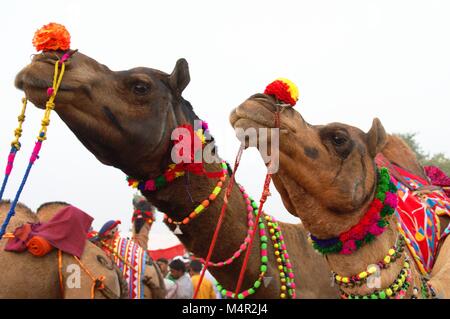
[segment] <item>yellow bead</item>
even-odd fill
[[[286,283],[286,279],[285,278],[281,278],[280,282],[281,280],[281,283]]]
[[[385,291],[387,296],[390,296],[388,297],[392,296],[393,292],[390,288],[387,288]]]
[[[392,256],[395,254],[395,250],[394,249],[390,249],[388,252],[389,255]]]
[[[281,290],[285,291],[287,288],[284,284],[282,287],[281,285]]]
[[[342,282],[345,283],[349,283],[349,278],[347,277],[342,277]]]
[[[281,265],[279,265],[278,268],[279,270],[283,270],[283,266]]]
[[[265,216],[265,218],[267,221],[271,220],[271,217],[269,216]]]
[[[279,245],[278,244],[274,244],[274,248],[277,249],[279,248]]]
[[[342,276],[338,275],[336,275],[335,279],[340,282],[341,280],[342,282]]]
[[[272,235],[273,233],[274,235],[275,231],[274,229],[270,229],[269,231]]]
[[[369,274],[373,274],[377,271],[377,267],[375,266],[370,266],[368,269]]]
[[[277,257],[278,255],[279,257],[280,253],[279,251],[275,251],[274,253]]]
[[[282,262],[281,258],[277,258],[277,263],[281,263]]]
[[[390,256],[386,256],[384,259],[384,263],[387,264],[389,264],[391,259]]]
[[[276,236],[272,236],[271,238],[273,242],[274,241],[276,240]]]
[[[285,293],[281,293],[280,296],[280,298],[285,299],[286,298],[286,294]]]
[[[363,271],[365,272],[361,272],[359,275],[359,278],[362,279],[366,278],[368,274],[366,273],[368,272]]]

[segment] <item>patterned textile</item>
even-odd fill
[[[398,189],[397,194],[399,199],[397,209],[395,214],[398,220],[398,229],[407,240],[407,245],[411,253],[414,257],[416,263],[422,274],[429,274],[433,267],[439,243],[439,241],[450,233],[450,225],[445,230],[441,230],[438,216],[445,215],[450,216],[450,200],[442,190],[420,190],[421,187],[431,185],[425,180],[412,174],[396,165],[390,164],[389,170],[395,170],[403,179],[409,185],[405,185],[393,176],[392,177],[395,182]],[[381,164],[378,160],[376,164]]]
[[[144,299],[144,289],[142,281],[144,274],[146,264],[147,252],[143,249],[135,242],[131,240],[117,236],[114,241],[112,246],[114,250],[112,256],[116,264],[122,272],[124,277],[128,284],[129,294],[130,299]]]

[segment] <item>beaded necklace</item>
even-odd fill
[[[264,221],[265,218],[274,249],[274,253],[277,260],[281,285],[280,290],[280,298],[296,298],[294,275],[292,267],[282,233],[279,225],[273,217],[266,215],[264,219],[260,217],[258,221],[260,244],[260,272],[257,279],[251,287],[237,294],[237,299],[244,299],[250,295],[254,294],[261,285],[267,271],[268,255],[267,246],[268,248],[268,238]],[[233,299],[236,297],[235,292],[225,289],[218,281],[216,284],[217,288],[222,295]],[[248,197],[249,200],[253,209],[253,215],[257,216],[259,208],[257,204],[252,198]],[[228,264],[235,260],[244,250],[241,244],[241,248],[230,259],[223,263],[223,265]],[[248,244],[247,239],[251,233],[250,227],[244,245]]]
[[[144,211],[136,209],[133,214],[132,219],[132,223],[133,223],[138,219],[143,219],[146,223],[151,224],[153,223],[154,219],[154,215],[152,211]]]
[[[402,299],[404,298],[411,283],[412,279],[410,266],[409,262],[406,257],[402,269],[394,282],[387,288],[381,290],[377,290],[370,294],[364,295],[360,295],[350,294],[346,293],[341,290],[341,298],[344,299]]]
[[[209,207],[210,203],[215,200],[220,193],[222,189],[223,183],[226,179],[227,171],[227,166],[226,162],[222,161],[221,165],[222,171],[222,175],[219,179],[211,194],[204,200],[198,205],[194,209],[188,216],[181,220],[177,221],[171,218],[166,214],[164,214],[164,218],[167,223],[176,225],[177,227],[174,232],[176,234],[182,234],[180,227],[182,225],[187,225],[191,220],[195,218],[202,213],[205,209]]]
[[[397,205],[397,188],[391,181],[388,169],[383,167],[377,171],[378,179],[378,183],[375,198],[369,206],[368,210],[359,222],[348,230],[342,233],[337,237],[326,239],[320,239],[310,233],[310,240],[314,248],[319,252],[323,254],[336,253],[349,255],[366,244],[371,242],[385,231],[386,227],[389,223],[387,218],[393,214]]]
[[[372,275],[377,272],[377,266],[381,269],[386,269],[401,256],[404,251],[404,247],[405,243],[403,237],[399,236],[396,243],[393,247],[389,249],[388,254],[380,261],[375,264],[368,267],[367,270],[361,272],[356,275],[348,276],[342,276],[332,272],[335,283],[341,286],[346,287],[350,287],[359,286],[366,282],[368,277]]]

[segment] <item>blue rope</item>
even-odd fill
[[[11,204],[10,209],[1,228],[0,233],[0,239],[2,238],[6,231],[6,227],[7,227],[11,218],[15,213],[15,209],[19,199],[21,193],[24,187],[31,169],[33,164],[32,162],[29,162],[28,166],[21,183],[13,202]]]
[[[5,174],[2,185],[0,192],[0,202],[3,198],[3,196],[8,180],[10,175],[9,174]],[[14,146],[12,146],[11,148],[10,155],[11,153],[15,153],[17,152],[17,148]]]

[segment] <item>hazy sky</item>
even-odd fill
[[[297,108],[309,122],[316,124],[337,121],[355,125],[367,132],[374,117],[379,117],[388,132],[417,132],[417,139],[427,152],[443,152],[450,157],[450,40],[450,2],[426,0],[350,1],[321,0],[307,1],[169,1],[0,1],[0,39],[1,43],[0,76],[0,171],[2,175],[23,93],[15,89],[13,83],[16,73],[29,62],[34,51],[31,40],[36,29],[49,22],[63,23],[72,35],[72,48],[76,48],[116,71],[144,65],[170,73],[179,57],[187,58],[190,66],[191,82],[184,94],[201,118],[209,122],[211,131],[218,143],[220,155],[232,163],[239,144],[228,122],[229,112],[253,93],[262,92],[266,84],[280,76],[289,78],[299,86],[301,96]],[[20,199],[34,210],[44,201],[65,200],[91,214],[95,219],[94,225],[98,228],[108,219],[122,219],[122,231],[126,232],[130,226],[132,190],[128,187],[123,173],[114,168],[104,166],[88,152],[54,113],[43,149]],[[5,198],[14,196],[36,138],[43,112],[30,105],[24,127],[23,144]],[[255,198],[259,198],[266,169],[255,150],[244,153],[238,179]],[[176,240],[157,222],[151,235],[151,248],[171,246]],[[266,205],[267,211],[285,221],[297,222],[285,210],[275,190]]]

